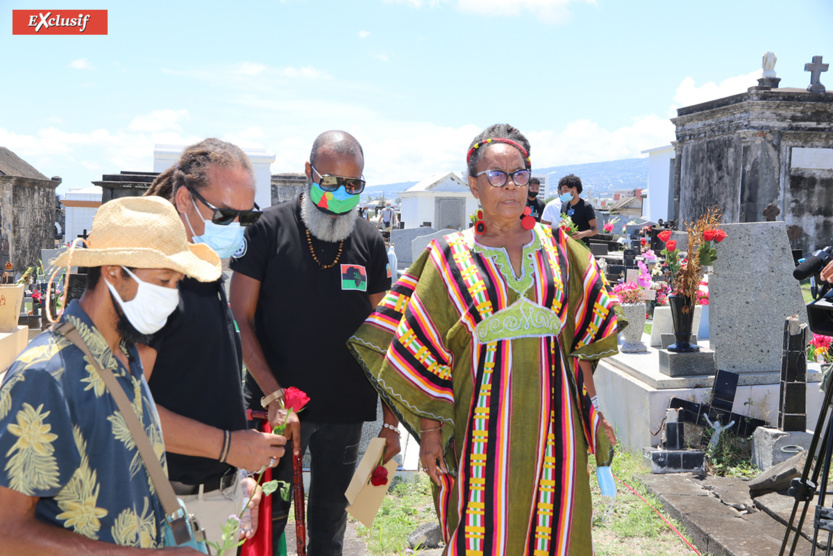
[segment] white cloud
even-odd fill
[[[698,87],[692,77],[686,77],[677,88],[674,98],[674,108],[689,106],[737,94],[746,92],[748,88],[757,85],[757,79],[761,77],[761,69],[749,73],[727,78],[719,83],[708,82]]]
[[[82,70],[90,70],[94,69],[90,62],[85,58],[82,58],[71,61],[69,65],[70,68]]]
[[[371,55],[375,58],[383,62],[388,62],[389,60],[388,56],[386,54],[382,53],[379,53]]]
[[[358,33],[358,37],[361,39],[365,39],[369,37],[371,33],[368,31],[364,30],[360,30]]]
[[[242,62],[236,72],[240,74],[247,75],[257,75],[261,73],[267,69],[267,66],[260,64],[248,62]]]
[[[561,23],[569,20],[570,16],[569,4],[582,3],[595,4],[595,0],[385,0],[386,3],[397,3],[410,5],[416,8],[453,3],[460,11],[482,15],[497,16],[516,16],[524,12],[530,12],[542,21],[549,23]]]
[[[188,109],[172,110],[163,110],[153,111],[147,114],[143,114],[137,115],[129,125],[127,129],[131,131],[150,132],[157,132],[173,130],[176,131],[181,131],[180,121],[188,118],[189,114]]]
[[[280,73],[283,77],[296,78],[327,79],[331,76],[324,71],[310,66],[301,68],[287,67],[282,69]]]

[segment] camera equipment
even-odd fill
[[[828,419],[833,399],[833,384],[823,379],[826,384],[821,408],[808,452],[808,456],[801,477],[792,480],[789,494],[795,498],[795,502],[781,547],[779,556],[783,556],[787,546],[799,505],[803,503],[803,509],[795,533],[789,554],[793,556],[808,510],[810,501],[818,493],[814,523],[811,555],[815,556],[820,529],[828,532],[827,547],[826,554],[831,554],[831,542],[833,538],[833,507],[825,507],[833,450],[833,418]],[[833,247],[827,247],[816,252],[798,265],[793,274],[796,279],[802,280],[815,274],[811,279],[811,290],[814,300],[807,305],[808,321],[811,332],[833,337],[833,292],[829,283],[824,283],[818,288],[817,274],[833,259]]]
[[[818,274],[833,258],[833,246],[829,246],[816,251],[809,257],[800,262],[793,273],[794,278],[798,280],[803,280],[815,274]]]

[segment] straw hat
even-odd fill
[[[72,266],[85,267],[97,267],[105,265],[122,265],[134,268],[158,268],[175,270],[203,282],[215,281],[220,277],[222,270],[219,256],[207,245],[189,243],[180,217],[171,202],[160,197],[126,197],[107,202],[99,208],[94,218],[87,249],[70,249],[60,254],[52,263],[56,267]]]

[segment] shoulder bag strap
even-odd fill
[[[179,502],[155,453],[147,435],[124,391],[111,370],[101,368],[76,328],[68,320],[51,325],[51,330],[64,336],[73,344],[79,348],[102,379],[118,407],[133,438],[165,512],[173,529],[175,520],[170,517],[182,514]]]

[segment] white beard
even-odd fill
[[[334,243],[346,239],[352,232],[359,213],[355,208],[342,215],[332,215],[326,214],[317,208],[310,198],[309,189],[302,195],[301,206],[301,217],[303,222],[313,236],[322,241]]]

